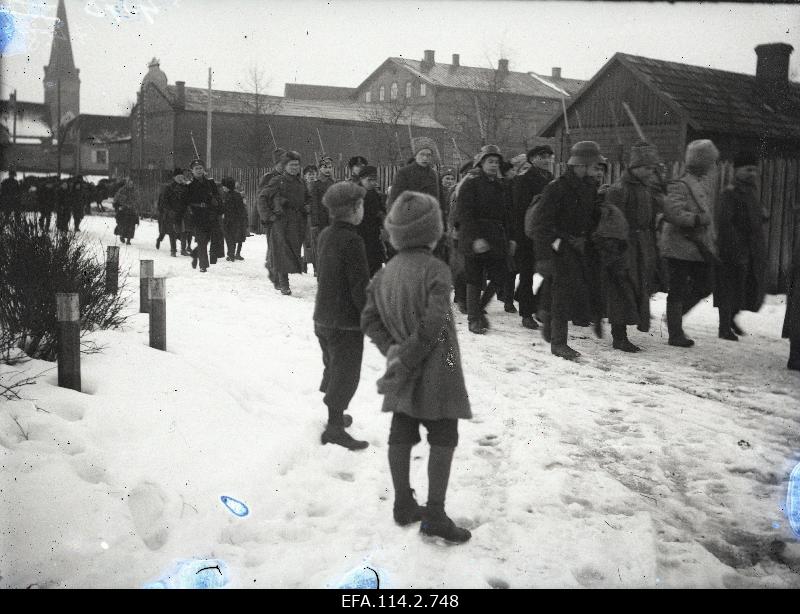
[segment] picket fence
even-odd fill
[[[760,161],[760,184],[762,205],[769,218],[764,228],[768,249],[767,287],[769,292],[784,292],[793,249],[800,236],[800,159],[795,158],[789,159],[777,158]],[[256,207],[259,180],[269,169],[265,168],[247,167],[243,168],[214,168],[209,170],[209,175],[218,181],[224,177],[232,177],[238,184],[248,208],[251,232],[262,233]],[[130,175],[142,195],[141,214],[147,216],[155,216],[157,211],[157,200],[160,189],[170,178],[165,170],[132,170]],[[722,190],[732,182],[734,170],[730,161],[719,165],[718,172],[710,176],[709,186],[715,205]],[[399,166],[378,166],[379,183],[384,192],[390,186]],[[615,162],[610,165],[606,182],[613,183],[619,179],[625,167],[620,163]],[[681,175],[684,169],[684,162],[667,162],[667,178],[675,178]],[[343,165],[334,168],[334,179],[347,179],[348,169]],[[556,177],[563,171],[563,167],[557,167],[555,171]]]

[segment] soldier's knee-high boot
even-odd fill
[[[681,347],[693,347],[694,341],[685,336],[682,326],[682,319],[684,311],[683,303],[676,299],[672,299],[668,295],[666,312],[669,337],[669,345]]]
[[[481,289],[478,285],[467,284],[466,289],[466,297],[468,316],[469,330],[474,333],[481,334],[486,331],[481,322],[482,311],[480,302],[481,296]]]

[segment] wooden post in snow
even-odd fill
[[[106,293],[110,294],[114,294],[118,292],[119,253],[119,246],[108,246],[107,249],[105,286]]]
[[[56,293],[57,319],[57,338],[58,386],[75,390],[81,392],[80,355],[80,326],[79,295],[75,293]]]
[[[154,260],[140,260],[140,313],[149,313],[149,280],[153,277],[154,271]]]
[[[149,279],[149,295],[150,299],[149,310],[149,343],[151,348],[158,349],[164,351],[166,350],[166,289],[165,285],[166,279],[163,277],[153,277]]]

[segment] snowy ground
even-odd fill
[[[800,374],[785,369],[789,343],[779,338],[784,309],[783,297],[770,297],[761,314],[743,314],[740,325],[750,333],[737,344],[716,339],[716,311],[706,302],[688,317],[685,328],[698,344],[693,350],[668,347],[661,319],[664,295],[654,298],[654,331],[630,336],[646,350],[635,357],[611,350],[609,339],[595,340],[588,329],[572,328],[573,345],[585,355],[577,365],[552,356],[537,333],[526,330],[496,302],[490,308],[491,331],[486,337],[466,334],[465,316],[456,314],[474,420],[462,422],[447,504],[450,514],[474,532],[469,544],[450,547],[422,542],[416,525],[402,529],[393,524],[391,485],[386,458],[389,416],[381,413],[375,382],[384,368],[379,352],[367,342],[360,388],[351,407],[354,436],[370,440],[370,449],[356,453],[318,443],[326,414],[317,390],[322,364],[311,321],[315,288],[314,276],[292,276],[293,297],[283,297],[265,280],[263,236],[246,241],[243,262],[220,262],[203,275],[191,269],[187,257],[170,258],[167,244],[154,250],[155,224],[145,220],[121,256],[129,268],[130,320],[125,329],[91,335],[106,350],[82,358],[83,393],[57,388],[55,364],[36,361],[3,370],[5,378],[41,374],[36,384],[22,389],[27,400],[0,404],[0,587],[139,587],[159,579],[178,559],[218,559],[227,563],[231,587],[327,587],[366,562],[380,573],[382,587],[414,588],[563,587],[800,587],[800,546],[782,512],[790,470],[800,461]],[[148,348],[148,315],[138,313],[138,258],[154,258],[156,274],[167,276],[167,353]],[[425,502],[427,444],[416,447],[411,479],[421,501]],[[83,224],[88,235],[113,243],[113,218],[88,217]],[[219,501],[223,494],[247,503],[250,515],[235,517]]]

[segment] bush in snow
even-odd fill
[[[121,314],[126,302],[120,293],[107,294],[105,288],[105,262],[94,256],[99,250],[83,236],[72,232],[51,233],[41,230],[32,220],[7,220],[0,233],[0,361],[7,363],[17,362],[26,357],[55,360],[57,351],[56,292],[78,292],[80,301],[81,331],[119,327],[127,318]],[[120,288],[125,280],[120,274]]]

